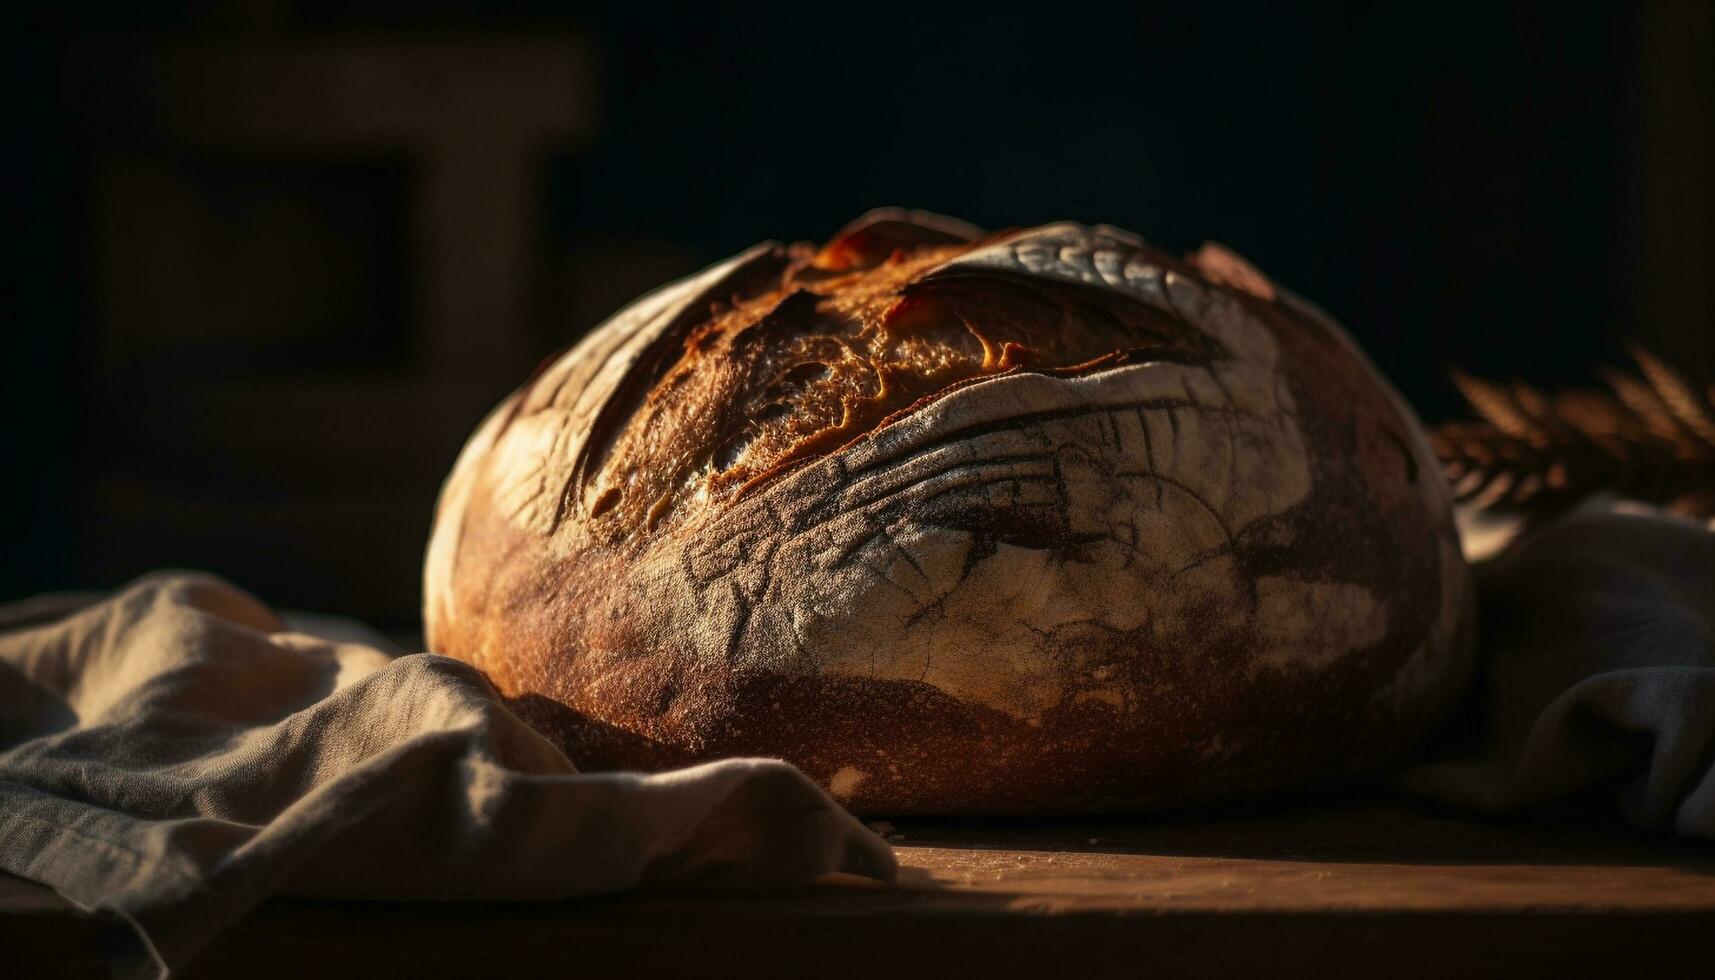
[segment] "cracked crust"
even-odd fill
[[[431,648],[482,666],[519,711],[587,769],[660,768],[738,753],[792,760],[860,813],[1020,813],[1164,806],[1267,789],[1371,766],[1405,751],[1444,711],[1469,671],[1470,588],[1445,491],[1414,418],[1333,322],[1218,245],[1178,260],[1115,228],[1059,224],[988,236],[950,219],[889,210],[860,219],[824,247],[765,245],[640,300],[540,371],[473,435],[444,490],[425,570],[425,617]]]

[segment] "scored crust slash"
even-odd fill
[[[425,568],[425,616],[430,648],[481,666],[524,718],[559,742],[582,769],[663,768],[730,755],[789,759],[855,811],[874,814],[1079,812],[1164,806],[1257,792],[1370,767],[1403,753],[1445,714],[1470,670],[1471,583],[1457,544],[1447,489],[1415,418],[1333,321],[1218,245],[1178,259],[1117,228],[1066,223],[993,233],[920,211],[867,214],[824,246],[765,244],[637,300],[535,374],[480,425],[443,489]]]

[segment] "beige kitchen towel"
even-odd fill
[[[140,944],[119,954],[122,973],[167,974],[268,895],[434,900],[524,900],[596,895],[661,883],[777,886],[803,883],[832,870],[890,879],[896,867],[889,847],[795,769],[775,760],[734,759],[660,775],[580,774],[564,755],[509,713],[482,675],[459,661],[426,653],[393,658],[373,646],[290,632],[276,613],[235,587],[205,574],[159,574],[70,612],[51,600],[0,608],[0,869],[48,884],[79,905],[116,913],[134,926]]]

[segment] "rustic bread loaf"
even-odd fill
[[[988,235],[959,222],[911,211],[869,214],[822,247],[767,243],[638,300],[542,369],[480,425],[445,485],[425,566],[425,616],[430,648],[481,666],[527,720],[559,741],[580,767],[659,769],[727,755],[774,755],[796,763],[856,811],[875,813],[1014,813],[1152,807],[1255,792],[1371,766],[1403,752],[1441,716],[1468,674],[1471,591],[1440,472],[1412,415],[1335,323],[1217,245],[1180,260],[1119,229],[1065,223]]]

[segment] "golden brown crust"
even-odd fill
[[[770,247],[637,304],[523,387],[474,438],[447,486],[426,573],[426,618],[432,648],[482,665],[532,724],[555,735],[584,768],[660,768],[733,753],[785,756],[857,809],[872,812],[1044,812],[1161,805],[1258,790],[1374,764],[1398,753],[1440,715],[1468,669],[1469,586],[1442,485],[1413,419],[1336,326],[1218,246],[1179,262],[1114,229],[1059,225],[973,240],[963,227],[893,212],[849,228],[823,249]]]
[[[1078,373],[1145,359],[1205,359],[1220,355],[1216,344],[1170,315],[1120,294],[986,270],[954,275],[934,273],[985,242],[911,244],[891,220],[883,237],[869,223],[849,230],[813,254],[805,245],[784,251],[773,281],[755,285],[756,292],[713,303],[706,316],[691,320],[656,372],[638,372],[640,399],[624,403],[623,425],[607,440],[593,446],[571,504],[595,534],[611,542],[649,533],[685,517],[686,506],[717,507],[725,497],[805,460],[833,452],[941,393],[978,379],[1011,372]]]

